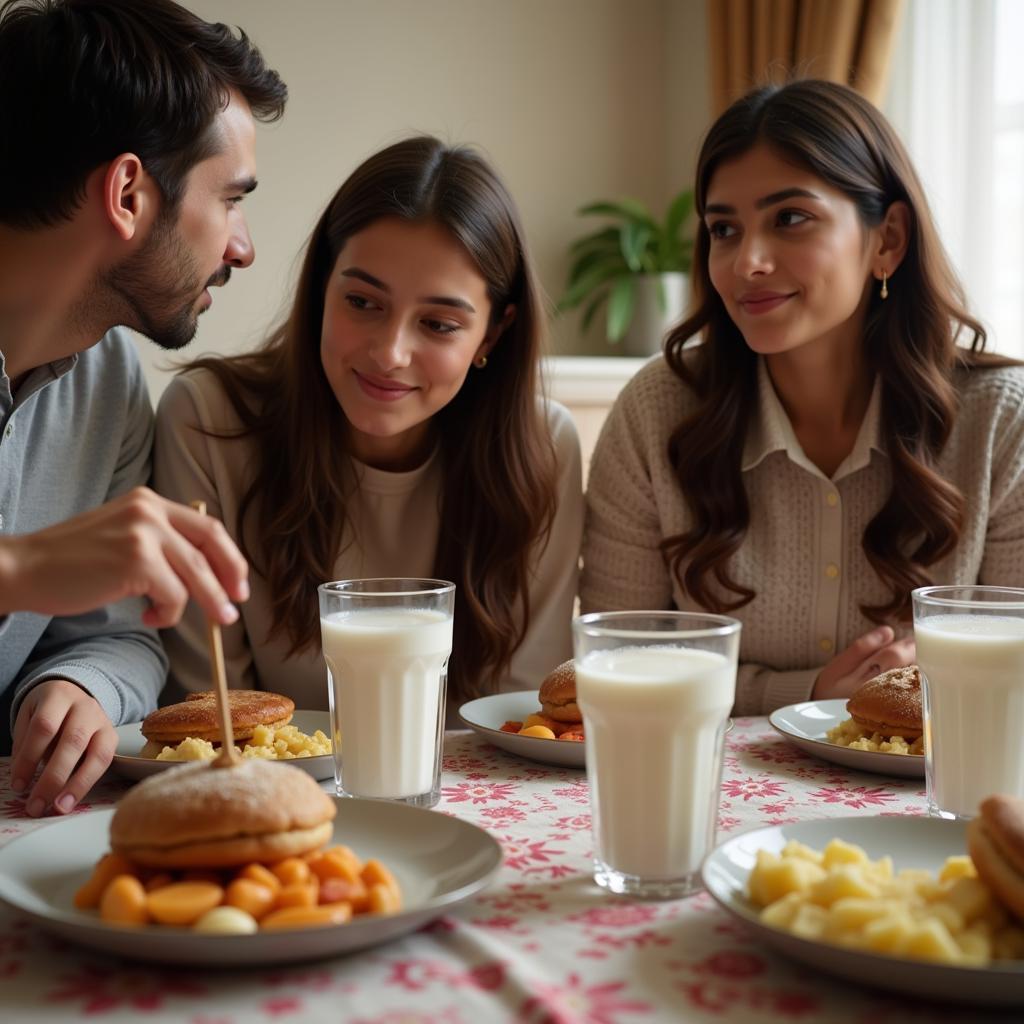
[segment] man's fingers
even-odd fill
[[[223,625],[229,625],[238,619],[238,612],[228,597],[203,553],[181,534],[174,531],[165,542],[164,553],[171,568],[191,596],[210,618]],[[172,622],[176,622],[185,606],[183,601],[181,607]],[[162,609],[154,603],[154,613],[159,613]]]
[[[17,743],[11,769],[12,788],[22,792],[32,780],[40,763],[61,729],[68,705],[58,700],[44,700],[34,707],[26,703],[33,698],[30,694],[20,711],[16,725]]]
[[[97,782],[111,762],[117,745],[117,735],[109,725],[100,729],[94,733],[78,765],[53,801],[54,809],[63,814],[69,813]]]
[[[190,542],[202,555],[225,592],[226,596],[235,601],[245,601],[249,598],[248,565],[220,521],[180,505],[168,503],[168,518],[172,526]]]

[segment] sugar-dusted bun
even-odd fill
[[[846,705],[848,712],[855,721],[864,728],[887,736],[898,735],[909,741],[920,737],[923,732],[923,721],[920,675],[916,664],[891,670],[867,681],[853,693]]]
[[[141,731],[147,740],[161,744],[176,744],[188,737],[203,739],[219,743],[222,739],[215,696],[212,690],[192,694],[183,702],[157,709],[143,721]],[[252,738],[255,728],[259,725],[281,727],[290,721],[294,711],[294,702],[288,697],[270,692],[250,690],[228,690],[229,708],[235,740],[242,741]]]
[[[576,681],[574,663],[571,658],[557,666],[542,682],[539,693],[539,699],[542,706],[542,713],[558,721],[565,722],[582,722],[582,714],[576,702]]]
[[[111,848],[140,864],[157,867],[229,867],[254,861],[272,861],[314,850],[330,838],[336,805],[308,774],[290,765],[251,759],[230,767],[214,767],[207,763],[191,764],[167,770],[142,781],[119,802],[110,826]]]
[[[1020,919],[1024,922],[1024,800],[1006,795],[993,795],[981,802],[978,816],[969,823],[967,831],[968,849],[979,876],[990,888],[1001,902]]]

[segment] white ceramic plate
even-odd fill
[[[495,745],[513,754],[536,761],[555,765],[581,768],[585,767],[585,744],[581,742],[525,736],[501,731],[501,725],[508,720],[521,721],[541,709],[537,691],[520,691],[486,696],[463,704],[459,710],[459,716],[466,725]],[[731,718],[726,728],[727,733],[734,726]]]
[[[141,732],[141,723],[132,723],[116,727],[118,743],[113,759],[112,766],[117,773],[130,779],[139,780],[183,762],[159,761],[138,756],[147,741]],[[318,781],[334,778],[334,763],[332,754],[305,758],[297,758],[281,762],[293,765],[305,771]],[[318,729],[322,730],[327,736],[331,736],[330,715],[324,711],[295,711],[289,724],[295,725],[301,732],[311,735]]]
[[[746,893],[747,879],[754,865],[758,848],[778,852],[792,838],[819,850],[836,837],[863,847],[872,859],[891,854],[896,869],[915,867],[938,871],[946,857],[966,853],[965,825],[939,818],[909,817],[853,817],[799,822],[789,825],[763,828],[733,836],[715,849],[705,861],[702,870],[704,883],[715,900],[755,932],[758,939],[815,968],[852,980],[859,986],[872,984],[913,996],[998,1005],[1024,1005],[1024,961],[1002,962],[988,968],[954,967],[851,950],[801,938],[762,924]]]
[[[537,691],[520,691],[490,695],[470,701],[460,707],[459,716],[466,725],[495,745],[511,753],[528,759],[555,765],[581,768],[585,767],[585,743],[576,741],[530,737],[501,731],[501,725],[508,720],[521,721],[529,715],[541,711]]]
[[[817,757],[857,770],[894,776],[923,778],[925,773],[924,756],[916,754],[901,754],[867,751],[840,746],[825,739],[827,731],[849,718],[844,699],[801,702],[778,709],[769,716],[769,722],[777,731],[796,746]]]
[[[404,910],[393,915],[358,918],[344,925],[261,933],[242,936],[206,936],[184,929],[155,926],[132,928],[104,924],[94,912],[75,910],[72,895],[89,876],[95,861],[109,848],[108,831],[113,809],[68,817],[15,839],[0,849],[0,899],[36,920],[43,928],[83,945],[135,959],[165,963],[219,966],[244,966],[297,961],[351,952],[413,931],[485,887],[501,866],[501,846],[484,830],[452,816],[395,803],[335,798],[337,809],[333,842],[349,845],[361,858],[377,857],[393,871],[402,889]]]

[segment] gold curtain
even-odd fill
[[[904,0],[707,0],[711,55],[712,97],[716,114],[741,95],[761,84],[784,81],[793,76],[822,78],[851,85],[878,106],[883,99],[889,63]]]

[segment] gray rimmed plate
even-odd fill
[[[508,720],[521,721],[531,714],[540,713],[539,691],[520,691],[490,695],[470,701],[460,707],[459,716],[467,726],[496,746],[518,756],[548,764],[579,768],[585,767],[585,746],[584,742],[524,736],[501,731],[501,725]]]
[[[397,803],[335,798],[337,809],[332,842],[348,844],[362,859],[378,858],[396,875],[403,894],[403,910],[393,915],[357,917],[343,925],[229,936],[202,935],[186,929],[155,926],[133,928],[104,924],[94,912],[74,909],[73,895],[89,876],[95,862],[108,848],[108,832],[113,809],[66,817],[15,839],[0,849],[0,898],[47,930],[82,945],[134,959],[164,963],[225,967],[250,966],[299,961],[347,953],[393,939],[417,929],[483,889],[498,871],[502,858],[500,844],[485,831],[458,818]]]
[[[539,762],[560,766],[585,768],[585,746],[584,742],[524,736],[500,730],[505,721],[523,721],[528,715],[540,712],[539,691],[520,691],[492,695],[469,701],[460,707],[459,716],[467,726],[496,746],[518,756]],[[726,727],[727,732],[733,728],[731,718]]]
[[[866,751],[837,745],[825,739],[827,732],[849,717],[844,699],[808,701],[782,707],[771,713],[769,721],[773,728],[794,745],[816,757],[860,771],[911,778],[923,778],[925,773],[924,756],[919,754],[902,754]]]
[[[881,955],[804,939],[761,923],[757,910],[747,898],[747,881],[759,848],[778,853],[790,839],[821,850],[835,837],[863,847],[872,859],[891,855],[896,869],[925,868],[937,872],[947,857],[966,853],[966,824],[935,817],[852,817],[808,821],[757,829],[730,837],[707,857],[702,868],[703,881],[714,900],[753,931],[759,940],[813,967],[855,982],[860,987],[870,984],[912,996],[991,1005],[1024,1005],[1024,961],[999,961],[986,968],[952,966]]]
[[[159,761],[138,756],[147,741],[141,732],[141,723],[131,723],[116,727],[118,742],[112,762],[112,769],[128,779],[139,780],[183,762]],[[290,764],[305,771],[318,781],[334,778],[334,760],[332,754],[302,758],[295,758],[280,762]],[[311,735],[319,728],[328,738],[331,734],[330,715],[325,711],[295,711],[289,724],[294,725],[302,732]]]

